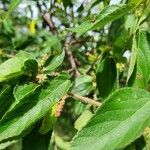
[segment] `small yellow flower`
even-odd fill
[[[35,34],[36,31],[35,26],[36,22],[35,24],[35,20],[31,20],[31,21],[29,25],[29,30],[31,34]]]

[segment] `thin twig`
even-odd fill
[[[78,99],[84,103],[85,103],[96,106],[98,107],[102,105],[103,104],[99,102],[89,98],[81,96],[82,95],[79,95],[72,93],[69,92],[69,95],[74,97]]]
[[[64,46],[65,52],[68,57],[68,61],[69,61],[71,66],[71,70],[70,71],[74,72],[75,77],[79,76],[80,74],[77,69],[77,68],[74,56],[73,55],[71,50],[70,52],[70,44],[72,39],[72,35],[70,32],[66,38]]]
[[[48,25],[50,29],[53,34],[58,34],[58,32],[52,20],[50,15],[49,14],[49,18],[45,15],[47,14],[43,14],[42,17],[46,22]]]
[[[70,44],[71,46],[73,42],[74,43],[76,40],[74,41],[72,38],[72,33],[68,33],[68,34],[65,41],[64,45],[64,49],[66,54],[68,57],[67,57],[69,62],[71,66],[71,69],[69,71],[73,72],[75,77],[79,76],[80,74],[78,70],[77,69],[76,62],[72,52],[70,49]],[[45,20],[49,27],[51,31],[54,35],[58,34],[57,28],[55,26],[51,18],[51,16],[49,16],[49,19],[46,15],[45,13],[43,16],[42,14],[42,18]]]

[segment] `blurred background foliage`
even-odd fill
[[[100,70],[102,66],[98,65],[102,58],[103,57],[109,56],[114,65],[109,68],[113,71],[116,69],[117,82],[114,83],[114,87],[120,86],[122,87],[126,85],[125,80],[127,76],[127,69],[129,65],[129,58],[131,54],[131,48],[133,35],[137,26],[136,26],[142,11],[140,11],[146,7],[141,6],[136,9],[134,13],[125,16],[107,25],[100,29],[89,31],[80,36],[69,31],[69,28],[74,28],[86,20],[95,21],[95,16],[108,5],[123,3],[127,3],[130,1],[122,0],[44,0],[0,0],[0,63],[12,57],[21,50],[31,53],[38,59],[38,63],[44,64],[44,73],[50,80],[52,75],[56,76],[58,74],[73,81],[73,85],[71,91],[82,96],[87,96],[91,98],[98,99],[107,95],[107,90],[105,95],[99,95],[96,89],[96,74],[95,76],[97,65]],[[56,119],[55,116],[53,121],[55,122],[53,137],[51,140],[51,146],[55,143],[59,149],[67,149],[69,142],[75,134],[83,125],[86,122],[86,118],[90,118],[95,108],[84,104],[74,98],[68,98],[64,106],[61,116]],[[74,59],[77,68],[72,68],[69,62],[70,53],[65,52],[66,56],[63,51],[69,44],[69,50],[74,57]],[[145,22],[141,24],[142,28],[149,30],[150,21],[150,17],[147,17]],[[82,121],[75,121],[82,113],[80,120],[84,120],[83,124]],[[110,60],[106,60],[103,65],[109,65]],[[16,145],[12,145],[10,149],[16,149]],[[99,86],[99,91],[104,91],[104,86],[102,86],[102,90]],[[98,79],[99,81],[103,81],[103,76],[102,79]],[[105,76],[108,70],[106,70],[104,75]],[[50,63],[55,65],[49,66]],[[54,62],[57,58],[58,62]],[[57,68],[60,64],[62,65],[58,68]],[[49,123],[53,125],[53,122]],[[32,141],[29,140],[28,143]],[[110,89],[110,91],[114,89]],[[38,128],[38,126],[34,128]]]

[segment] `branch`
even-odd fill
[[[85,103],[96,106],[98,107],[102,105],[103,104],[99,102],[89,98],[85,97],[75,94],[69,92],[69,95],[74,97],[78,99],[84,103]]]
[[[70,51],[70,45],[71,45],[73,41],[74,44],[74,42],[72,38],[72,33],[68,33],[68,34],[65,41],[64,45],[64,49],[66,54],[68,57],[67,57],[69,62],[71,66],[71,69],[69,71],[73,72],[75,77],[79,76],[80,74],[78,70],[77,71],[76,61],[72,53],[72,51]],[[43,16],[42,14],[42,18],[45,20],[49,27],[51,31],[54,35],[58,34],[57,28],[55,26],[52,20],[51,21],[51,16],[48,18],[45,13]]]
[[[75,76],[76,77],[80,75],[80,73],[78,72],[76,64],[75,59],[73,56],[72,51],[70,51],[70,44],[72,39],[72,35],[70,32],[66,38],[65,42],[64,47],[65,52],[68,57],[68,61],[69,61],[71,66],[71,70],[69,71],[73,71]]]
[[[58,32],[50,16],[49,18],[45,15],[47,14],[43,14],[42,17],[48,25],[50,29],[53,34],[58,34]]]

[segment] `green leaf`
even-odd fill
[[[63,150],[68,150],[69,146],[70,146],[70,142],[67,141],[62,138],[64,137],[61,137],[56,134],[55,133],[55,138],[54,136],[55,140],[54,138],[56,144],[58,147],[59,148]],[[51,147],[48,149],[51,150]]]
[[[77,130],[81,130],[83,126],[84,127],[86,125],[89,120],[93,115],[91,112],[92,111],[86,110],[85,110],[76,121],[75,123],[75,127]]]
[[[88,7],[86,9],[88,10],[94,7],[103,1],[101,0],[93,0],[90,5],[85,6]]]
[[[135,5],[135,7],[139,6],[144,0],[129,0],[128,3],[134,5]]]
[[[41,134],[44,134],[50,131],[53,127],[57,120],[57,117],[55,116],[57,105],[56,103],[48,112],[44,117],[43,122],[42,120],[42,124],[39,131]]]
[[[91,150],[93,149],[96,150],[110,150],[119,149],[124,147],[133,141],[140,136],[145,127],[149,125],[150,117],[150,95],[147,91],[139,89],[129,88],[123,88],[119,90],[118,90],[112,94],[98,110],[97,110],[95,114],[90,120],[87,124],[75,137],[72,142],[70,150],[80,150],[78,149],[86,150],[87,148]]]
[[[37,75],[38,71],[38,65],[37,61],[33,59],[30,59],[26,61],[25,60],[24,67],[21,69],[25,72],[23,73],[29,75],[27,76],[31,76],[35,77]]]
[[[115,20],[116,20],[125,15],[132,10],[132,6],[130,5],[125,4],[121,4],[119,5],[113,5],[103,8],[105,9],[101,11],[99,15],[97,15],[94,19],[94,21],[90,20],[88,20],[84,22],[76,28],[73,28],[69,29],[70,31],[78,33],[80,35],[81,35],[86,32],[90,30],[93,30],[98,28],[99,29],[103,27],[105,25]]]
[[[146,24],[148,23],[144,20],[148,19],[150,12],[150,8],[149,10],[150,6],[150,0],[145,1],[145,2],[144,6],[145,4],[144,8],[143,13],[139,20],[139,23],[143,23],[142,26],[145,24]],[[148,28],[147,32],[149,30],[149,26]]]
[[[13,93],[16,100],[16,101],[20,101],[22,99],[26,97],[32,93],[38,88],[36,87],[38,87],[40,86],[34,83],[28,83],[30,84],[18,85],[14,88],[14,89]]]
[[[25,62],[29,59],[32,59],[32,56],[26,52],[22,51],[20,52],[14,57],[10,59],[9,59],[0,65],[0,82],[5,81],[11,79],[15,77],[17,77],[23,74],[23,72],[22,67],[23,67]]]
[[[61,65],[63,61],[65,56],[65,52],[63,51],[62,50],[61,54],[57,55],[53,58],[52,59],[47,65],[48,66],[44,67],[44,72],[48,72],[48,73],[54,70],[59,66]]]
[[[3,29],[6,33],[11,35],[12,33],[13,35],[13,28],[11,20],[3,20]]]
[[[50,36],[46,44],[48,44],[46,46],[50,47],[48,48],[49,52],[53,53],[52,52],[54,53],[52,54],[59,54],[57,53],[61,52],[62,48],[61,43],[58,37],[53,35],[54,36]]]
[[[131,53],[132,51],[131,55],[129,67],[128,72],[127,78],[127,82],[128,82],[130,78],[134,71],[136,63],[137,57],[137,41],[135,35],[133,38],[132,48]]]
[[[19,4],[20,4],[22,0],[11,0],[11,2],[9,6],[8,11],[6,13],[6,17],[7,17],[11,14],[9,13],[13,13],[11,12],[16,9]]]
[[[115,62],[113,58],[107,58],[109,57],[105,58],[102,62],[101,61],[97,69],[96,77],[97,87],[99,92],[99,96],[103,98],[106,97],[115,89],[117,73]]]
[[[74,86],[72,90],[72,93],[78,94],[83,96],[87,95],[91,92],[93,88],[92,81],[93,80],[91,76],[87,75],[82,75],[78,77],[75,79],[75,81]]]
[[[148,88],[148,84],[150,77],[150,64],[149,66],[150,62],[150,52],[149,39],[149,35],[148,33],[144,31],[140,31],[137,36],[137,40],[136,53],[137,53],[136,60],[136,66],[134,68],[134,72],[132,74],[128,83],[131,86],[137,87],[141,88],[146,89]]]
[[[143,31],[141,31],[140,33],[139,31],[138,40],[138,44],[137,61],[136,73],[135,77],[136,76],[134,81],[133,86],[141,88],[147,88],[148,86],[148,82],[150,78],[150,47],[148,39],[150,36],[150,35],[147,35],[149,34]]]
[[[0,146],[0,150],[2,150],[13,144],[17,142],[17,140],[11,140],[13,141],[8,141],[4,143],[1,143]]]
[[[37,121],[42,118],[55,103],[64,96],[70,87],[70,81],[68,80],[62,80],[59,78],[50,83],[50,84],[46,89],[37,95],[33,95],[33,96],[28,99],[30,99],[30,103],[28,103],[21,107],[16,110],[16,112],[14,112],[14,116],[7,116],[7,120],[3,120],[0,125],[0,141],[6,140],[6,139],[18,136],[24,131],[34,124]],[[32,105],[33,103],[33,107]]]
[[[13,96],[12,87],[8,85],[4,85],[2,88],[2,90],[0,92],[0,120],[2,117],[9,108],[14,99]]]
[[[4,115],[1,121],[6,118],[8,114],[13,113],[13,111],[17,110],[15,109],[21,106],[22,105],[27,102],[28,97],[35,92],[35,91],[39,86],[39,85],[32,83],[31,84],[19,85],[17,85],[14,89],[13,93],[15,100],[7,111]]]
[[[126,16],[126,20],[125,20],[125,23],[124,26],[126,31],[128,31],[128,35],[130,33],[130,35],[133,35],[136,30],[136,27],[137,27],[137,22],[139,21],[137,20],[136,16],[134,14],[130,14],[130,15]],[[129,35],[128,36],[129,36]]]

